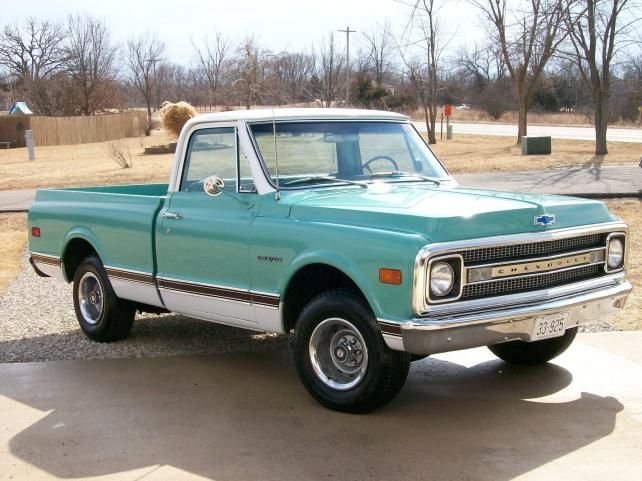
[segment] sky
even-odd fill
[[[331,32],[335,32],[340,46],[344,45],[345,34],[336,33],[348,25],[358,33],[351,35],[351,49],[363,41],[363,33],[389,21],[394,31],[401,32],[407,23],[409,8],[395,0],[187,0],[183,2],[156,0],[32,0],[28,1],[0,0],[0,26],[21,21],[29,17],[52,20],[63,20],[70,14],[86,13],[105,20],[111,28],[114,40],[123,42],[129,37],[153,31],[167,46],[168,60],[188,65],[196,61],[192,41],[201,41],[204,36],[218,31],[237,41],[252,34],[264,47],[276,52],[286,50],[299,51],[309,49],[310,45],[319,42]],[[483,34],[477,12],[464,0],[444,0],[441,15],[445,41],[449,42],[449,50],[454,51],[459,45],[472,44],[481,39]]]

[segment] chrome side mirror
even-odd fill
[[[211,196],[215,197],[221,194],[225,186],[223,179],[215,175],[207,177],[204,181],[203,188],[206,193]]]

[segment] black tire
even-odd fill
[[[505,361],[513,364],[532,365],[543,364],[562,354],[571,344],[577,335],[578,327],[567,329],[563,336],[532,342],[518,341],[514,341],[487,346],[496,356]]]
[[[133,304],[118,298],[115,294],[101,261],[95,256],[90,256],[83,260],[76,271],[73,284],[73,297],[76,316],[82,331],[91,339],[98,342],[110,342],[124,339],[130,333],[135,316],[136,310]]]
[[[350,291],[339,289],[320,294],[307,304],[301,312],[296,325],[293,344],[294,360],[299,377],[307,390],[319,403],[333,410],[352,413],[367,413],[389,402],[402,388],[407,377],[410,363],[410,355],[404,352],[390,350],[385,344],[375,318],[368,305],[361,297]],[[347,381],[342,385],[342,389],[336,389],[327,384],[334,381],[331,376],[323,380],[323,374],[317,374],[323,355],[323,349],[314,350],[319,355],[313,355],[310,349],[311,343],[321,335],[313,334],[326,329],[333,333],[330,322],[345,322],[332,335],[334,340],[339,332],[354,327],[357,332],[357,336],[347,339],[356,340],[355,345],[361,348],[361,339],[365,345],[362,357],[366,361],[359,363],[364,371],[353,381]],[[335,370],[330,352],[331,341],[327,346],[326,361]],[[347,359],[339,351],[335,350],[335,358]],[[353,386],[347,387],[352,382],[358,382]],[[321,340],[318,345],[326,346]],[[350,357],[352,347],[348,347]],[[362,352],[357,349],[354,353]],[[337,349],[342,350],[340,344]]]

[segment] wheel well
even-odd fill
[[[89,256],[96,253],[94,247],[87,241],[80,238],[70,240],[66,247],[62,259],[66,279],[70,282],[72,281],[78,267],[83,260]]]
[[[283,302],[283,320],[285,332],[289,332],[295,325],[300,312],[306,304],[319,294],[331,289],[342,288],[349,289],[367,301],[365,297],[357,285],[348,276],[338,269],[325,264],[310,264],[300,269],[291,279],[286,290]]]

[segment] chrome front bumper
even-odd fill
[[[489,310],[482,310],[445,318],[421,318],[403,322],[394,322],[378,319],[385,342],[391,349],[403,351],[418,355],[426,355],[495,344],[515,340],[530,341],[535,318],[548,313],[568,312],[568,328],[593,321],[605,319],[624,307],[627,298],[633,286],[623,278],[621,281],[608,286],[545,301]]]

